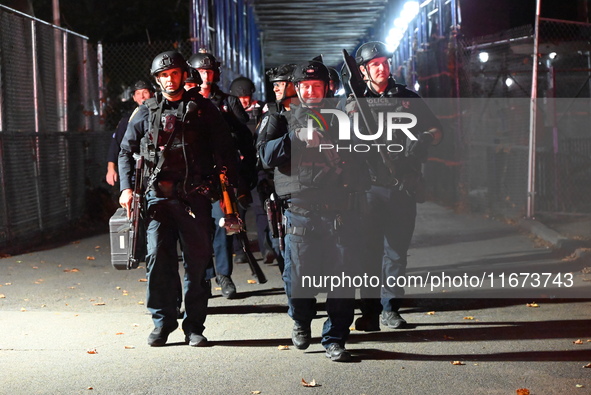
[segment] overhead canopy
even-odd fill
[[[342,63],[342,49],[352,52],[376,25],[387,10],[388,0],[373,0],[367,1],[345,0],[253,0],[258,25],[263,34],[263,54],[266,67],[273,67],[287,63],[297,63],[309,60],[321,54],[323,55],[324,63],[333,67]]]

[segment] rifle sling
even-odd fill
[[[158,175],[162,168],[165,161],[167,152],[169,151],[179,128],[184,127],[184,123],[179,127],[175,127],[170,136],[163,150],[161,151],[157,165],[155,166],[148,179],[147,184],[147,189],[149,190],[155,182]],[[153,130],[153,140],[156,145],[159,131],[159,122],[153,122],[151,126],[152,126]],[[159,120],[161,116],[163,107],[164,99],[160,104],[160,105],[156,113],[156,117],[154,121]],[[182,114],[184,105],[182,101],[177,109],[177,119],[179,118],[178,114]]]

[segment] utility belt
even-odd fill
[[[363,207],[365,200],[365,192],[349,192],[341,194],[341,196],[323,199],[303,199],[292,196],[287,202],[287,208],[296,214],[303,215],[307,215],[312,212],[340,212],[358,210]]]
[[[219,188],[219,184],[213,176],[203,179],[199,177],[188,180],[165,180],[167,179],[157,180],[150,189],[154,191],[157,197],[168,198],[184,199],[194,194],[199,194],[214,202],[220,199],[221,194]]]

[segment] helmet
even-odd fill
[[[210,69],[214,70],[218,69],[222,65],[217,60],[211,53],[205,52],[200,52],[192,55],[189,59],[188,63],[192,68],[199,69]]]
[[[328,84],[330,80],[329,72],[327,68],[323,63],[316,61],[310,61],[297,65],[294,71],[293,70],[292,81],[295,83],[308,80],[321,80]]]
[[[138,80],[134,85],[131,92],[134,93],[138,90],[146,89],[153,93],[155,92],[155,90],[153,86],[143,80]]]
[[[180,53],[175,51],[167,51],[161,53],[154,58],[152,62],[151,70],[150,71],[153,76],[155,76],[162,71],[171,69],[176,68],[180,68],[184,71],[186,71],[187,67],[186,61]]]
[[[218,82],[220,75],[221,71],[220,69],[221,63],[216,59],[214,55],[208,52],[204,49],[200,49],[198,53],[192,55],[187,62],[190,67],[194,69],[199,69],[214,70],[214,82]]]
[[[185,83],[194,83],[198,85],[201,85],[203,81],[200,75],[195,69],[189,68],[189,74],[188,78],[185,79]]]
[[[285,81],[287,82],[291,80],[291,77],[296,66],[295,64],[285,64],[278,67],[273,68],[267,71],[266,73],[269,78],[269,82],[276,82]]]
[[[330,67],[328,67],[329,75],[330,79],[333,83],[334,90],[335,92],[339,90],[341,86],[341,80],[339,72],[334,68]]]
[[[248,78],[244,77],[238,77],[232,81],[230,86],[229,93],[235,96],[242,97],[248,96],[249,98],[255,91],[255,86],[252,80]]]
[[[364,65],[369,61],[373,59],[381,57],[385,57],[389,58],[392,56],[392,52],[389,51],[384,43],[376,41],[371,42],[367,42],[360,46],[356,53],[355,59],[358,66]]]

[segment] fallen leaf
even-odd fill
[[[221,291],[221,287],[215,287],[214,290],[219,291]]]
[[[534,302],[532,303],[528,303],[527,302],[526,307],[529,307],[536,308],[540,306],[536,303]]]
[[[38,267],[36,266],[31,267],[34,269],[38,269]]]
[[[80,270],[76,268],[72,268],[74,269],[65,269],[62,271],[67,272],[79,272]]]
[[[98,302],[93,304],[95,306],[103,306],[106,304],[103,302]]]
[[[474,320],[474,317],[472,316],[467,316],[462,318],[465,320]]]
[[[452,340],[455,338],[450,336],[445,335],[443,336],[445,340]]]
[[[125,333],[123,332],[119,332],[114,335],[122,335]]]
[[[517,395],[529,395],[530,393],[529,389],[523,388],[519,389],[516,390]]]
[[[92,256],[87,256],[87,258],[85,259],[90,260],[94,260],[96,259]]]
[[[124,346],[125,349],[135,349],[135,346]]]
[[[27,311],[24,307],[19,310],[22,312],[26,312]]]
[[[118,290],[120,290],[122,288],[118,286],[118,287],[115,288]]]
[[[280,345],[276,348],[278,348],[278,350],[289,350],[289,346],[287,345]]]
[[[91,387],[87,387],[87,390],[92,390],[95,388]]]
[[[452,361],[451,364],[454,365],[464,365],[466,364],[460,361]]]
[[[591,368],[591,363],[588,364],[583,366],[583,368]]]
[[[579,339],[575,341],[574,340],[573,344],[583,344],[583,341],[580,339]]]
[[[584,388],[584,385],[578,384],[576,384],[576,387],[579,388]]]
[[[71,244],[78,244],[81,242],[79,241],[75,241],[71,242]]]
[[[90,354],[98,354],[98,350],[97,352],[96,348],[91,349],[87,350],[87,353]]]
[[[310,382],[306,382],[302,377],[301,384],[305,387],[316,387],[321,385],[319,384],[317,384],[314,379]]]
[[[427,312],[426,315],[435,315],[435,311],[429,311],[431,312]]]
[[[142,278],[137,281],[141,282],[145,282],[149,281],[145,278]]]
[[[258,282],[255,280],[250,279],[246,281],[248,282],[246,283],[251,284],[255,284]]]
[[[261,391],[255,390],[257,391],[251,391],[251,394],[261,394]]]
[[[93,247],[96,249],[99,249],[101,247],[97,245],[98,246]]]
[[[5,285],[10,286],[8,285],[12,285],[12,283],[5,283]]]
[[[144,305],[144,302],[142,301],[138,301],[137,304],[140,305]]]
[[[0,299],[6,298],[5,297],[5,295],[4,294],[0,294]]]

